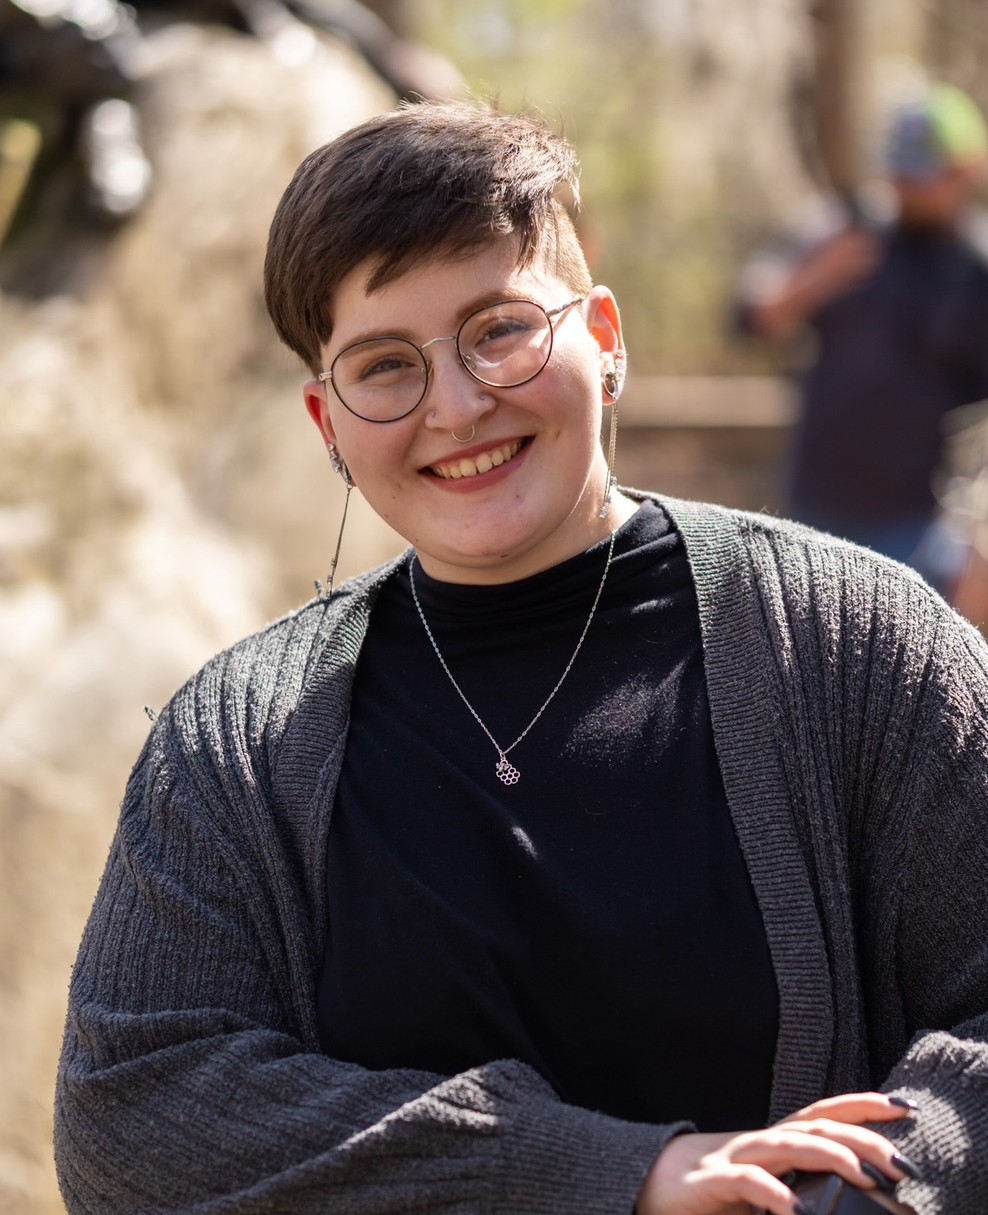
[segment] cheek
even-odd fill
[[[405,428],[377,427],[370,423],[352,425],[348,421],[340,419],[337,423],[337,440],[340,451],[350,467],[358,484],[362,482],[368,485],[387,483],[400,466],[410,440]]]
[[[572,433],[579,433],[585,440],[595,444],[601,427],[603,405],[601,379],[596,362],[589,358],[572,356],[566,360],[562,360],[557,372],[558,376],[555,393],[557,399],[558,419]]]
[[[552,407],[562,416],[571,422],[578,416],[585,416],[590,423],[599,412],[602,402],[600,372],[594,355],[585,351],[561,350],[556,349],[548,366],[533,384],[542,388],[546,395],[552,397]]]

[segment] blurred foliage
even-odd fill
[[[618,294],[634,366],[647,372],[704,373],[759,371],[778,366],[777,357],[732,335],[731,293],[740,263],[756,244],[794,216],[822,184],[816,105],[828,109],[816,71],[834,9],[824,0],[554,0],[392,0],[413,16],[420,35],[455,61],[477,94],[498,99],[506,109],[536,108],[575,142],[583,162],[584,227],[594,275]],[[850,26],[847,113],[856,113],[858,128],[848,132],[864,173],[874,170],[874,145],[888,105],[928,74],[965,88],[987,109],[988,4],[983,0],[864,0],[839,9]]]
[[[700,79],[706,69],[701,51],[690,37],[689,0],[647,4],[630,0],[488,0],[465,6],[454,0],[420,0],[416,7],[421,35],[456,61],[477,95],[497,100],[505,109],[535,108],[574,142],[582,159],[583,230],[594,277],[614,288],[621,304],[628,346],[636,368],[651,372],[720,372],[761,367],[763,356],[731,340],[729,298],[739,255],[739,230],[752,227],[750,219],[737,226],[723,205],[730,188],[716,164],[699,189],[694,181],[687,197],[679,197],[671,140],[690,136],[671,109],[687,100],[690,81]]]

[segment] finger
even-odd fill
[[[885,1094],[874,1092],[843,1094],[824,1098],[798,1110],[781,1121],[786,1122],[822,1117],[848,1123],[857,1123],[869,1121],[892,1121],[907,1117],[917,1112],[915,1104],[893,1094]]]
[[[699,1187],[703,1210],[717,1209],[719,1215],[743,1211],[767,1212],[771,1215],[812,1215],[795,1194],[778,1178],[754,1165],[732,1164],[722,1161],[711,1171],[705,1173]]]
[[[894,1182],[915,1174],[915,1166],[898,1152],[893,1144],[883,1136],[863,1126],[838,1122],[830,1119],[817,1118],[804,1121],[779,1124],[762,1132],[753,1132],[736,1138],[728,1147],[731,1160],[755,1163],[779,1175],[790,1169],[836,1173],[859,1189],[883,1188],[884,1179]]]
[[[853,1141],[845,1142],[840,1134],[826,1135],[795,1126],[791,1128],[778,1127],[761,1134],[738,1136],[729,1146],[729,1157],[732,1163],[758,1166],[779,1178],[792,1171],[837,1173],[853,1184],[863,1177],[860,1167],[857,1146]],[[891,1146],[883,1158],[879,1154],[880,1168],[891,1155]]]
[[[840,1143],[854,1152],[857,1158],[858,1178],[846,1178],[859,1188],[870,1188],[872,1183],[879,1189],[887,1188],[886,1181],[892,1185],[906,1177],[918,1179],[920,1175],[918,1168],[910,1159],[901,1153],[893,1143],[884,1136],[864,1126],[841,1123],[826,1119],[816,1119],[803,1123],[790,1124],[791,1127],[800,1128],[810,1135],[824,1136],[826,1139]]]

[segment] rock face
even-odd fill
[[[229,31],[173,26],[151,36],[143,110],[156,177],[152,198],[135,222],[110,237],[69,237],[46,248],[44,294],[0,294],[0,935],[0,1211],[36,1215],[61,1210],[50,1157],[52,1088],[70,968],[108,846],[125,777],[147,731],[142,705],[158,706],[211,653],[311,595],[313,578],[324,577],[342,501],[317,434],[301,408],[302,369],[278,345],[263,308],[260,269],[267,227],[277,199],[302,156],[341,130],[392,105],[394,98],[348,48],[324,38],[280,49]],[[392,555],[402,543],[373,518],[354,495],[340,575]]]

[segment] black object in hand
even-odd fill
[[[857,1189],[839,1177],[831,1174],[798,1174],[790,1188],[813,1215],[880,1215],[884,1212],[905,1210],[900,1205],[887,1198],[873,1197],[871,1193]]]

